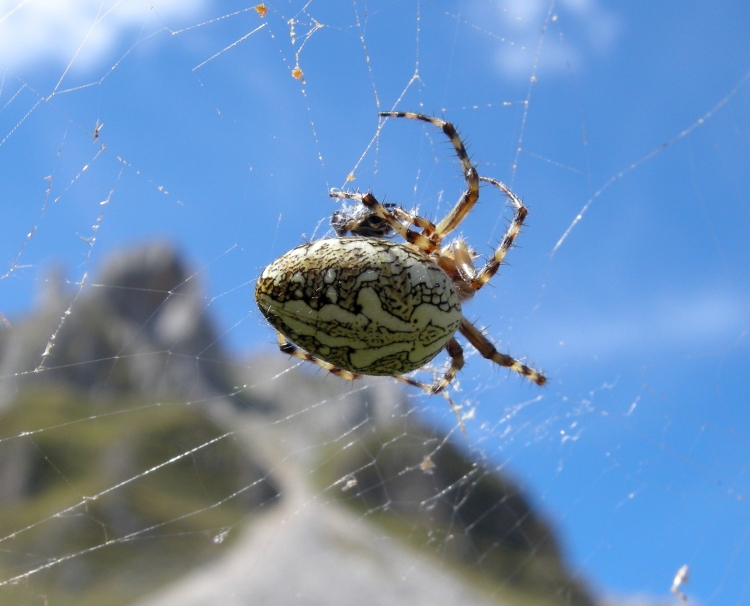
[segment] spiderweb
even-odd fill
[[[488,603],[517,604],[671,603],[744,604],[750,599],[747,499],[748,421],[744,375],[748,366],[748,114],[747,7],[719,2],[708,15],[699,7],[607,6],[594,0],[511,2],[175,2],[37,2],[0,2],[0,196],[3,201],[0,354],[0,572],[2,604]],[[465,187],[454,152],[442,133],[408,120],[378,121],[377,112],[393,109],[440,115],[458,125],[480,173],[506,182],[529,206],[529,219],[499,275],[463,309],[500,348],[544,370],[551,380],[542,390],[496,368],[467,346],[467,364],[449,394],[461,408],[465,435],[445,402],[383,379],[349,383],[285,359],[253,304],[254,280],[266,264],[306,239],[330,236],[331,188],[360,189],[439,221]],[[512,213],[498,192],[483,186],[479,204],[457,231],[483,256],[492,253]]]

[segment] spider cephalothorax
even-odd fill
[[[449,137],[461,162],[467,188],[453,209],[437,225],[394,204],[381,205],[373,195],[335,190],[330,196],[354,200],[362,205],[335,212],[331,223],[340,237],[308,243],[291,250],[266,268],[256,283],[256,299],[260,310],[277,331],[281,351],[314,363],[342,377],[353,380],[364,375],[388,375],[432,393],[441,393],[464,364],[463,351],[454,334],[459,331],[484,357],[513,370],[542,386],[547,381],[543,375],[498,350],[462,313],[461,303],[471,298],[495,275],[518,233],[528,212],[518,197],[500,181],[478,175],[452,123],[416,113],[382,112],[380,116],[418,119],[435,125]],[[442,240],[460,224],[478,200],[480,180],[499,188],[515,207],[515,214],[495,254],[478,271],[472,263],[477,256],[461,238],[444,245]],[[450,368],[430,386],[404,375],[427,364],[444,349],[451,358]],[[399,243],[383,238],[394,231],[407,242]]]

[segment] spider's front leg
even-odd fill
[[[440,242],[445,236],[457,227],[471,210],[479,198],[479,177],[476,169],[471,162],[463,142],[459,136],[453,124],[437,118],[412,112],[380,112],[378,116],[385,117],[405,118],[419,120],[430,123],[444,132],[452,144],[461,163],[467,188],[455,206],[443,219],[437,226],[434,234],[431,239],[436,243]]]
[[[288,341],[282,333],[277,331],[279,348],[281,352],[316,365],[327,370],[333,374],[348,380],[354,380],[362,378],[363,375],[351,372],[319,359]]]

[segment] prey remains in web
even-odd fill
[[[541,386],[547,379],[539,372],[500,351],[462,314],[462,304],[472,298],[497,272],[523,224],[528,211],[517,196],[500,181],[478,175],[452,123],[417,113],[383,112],[379,116],[423,120],[442,130],[448,136],[461,162],[467,188],[451,211],[437,224],[392,204],[382,204],[370,193],[332,191],[330,196],[357,201],[357,206],[333,213],[332,224],[339,237],[302,244],[271,263],[257,280],[255,294],[258,307],[277,332],[281,351],[319,366],[344,379],[355,380],[365,375],[390,376],[432,394],[444,394],[462,424],[458,409],[447,395],[446,388],[464,365],[463,349],[456,338],[457,331],[485,358],[516,372]],[[480,181],[496,186],[512,203],[516,212],[498,248],[479,271],[472,262],[477,256],[460,237],[444,246],[443,239],[457,228],[478,201]],[[450,367],[429,386],[407,375],[422,368],[445,349],[451,360]],[[394,230],[406,242],[396,242],[385,238]]]

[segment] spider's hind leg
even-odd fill
[[[354,380],[362,378],[363,375],[351,372],[319,359],[288,341],[284,335],[277,331],[279,348],[281,352],[316,365],[327,370],[333,374],[348,380]]]
[[[479,352],[483,357],[492,361],[501,366],[507,367],[516,372],[524,376],[533,382],[541,386],[545,384],[547,380],[545,376],[533,369],[508,355],[499,353],[496,348],[484,335],[481,331],[464,318],[462,318],[459,328],[461,333]]]
[[[422,389],[431,395],[440,394],[446,399],[457,419],[462,432],[466,435],[466,430],[460,412],[460,408],[451,399],[445,389],[455,377],[458,372],[463,368],[464,364],[463,350],[458,342],[455,338],[451,338],[446,346],[446,350],[451,359],[451,365],[441,378],[431,385],[417,381],[405,376],[396,376],[395,378],[402,382]]]

